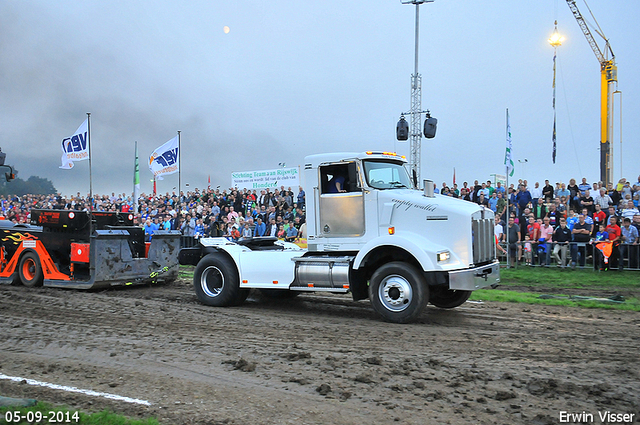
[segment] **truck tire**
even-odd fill
[[[245,301],[241,298],[246,294],[239,287],[239,278],[237,269],[233,261],[229,258],[223,255],[213,253],[205,256],[198,263],[194,272],[194,288],[199,301],[207,305],[220,307],[225,306],[233,306]]]
[[[472,291],[459,290],[440,290],[442,291],[432,292],[430,296],[429,302],[435,306],[440,308],[449,309],[457,307],[461,305],[466,302],[471,295]]]
[[[380,267],[374,272],[370,280],[370,299],[374,310],[378,313],[387,321],[397,323],[407,323],[417,319],[427,305],[429,297],[429,290],[424,277],[420,271],[412,265],[404,262],[391,262]]]
[[[18,275],[22,284],[27,287],[38,287],[43,285],[43,272],[39,257],[35,252],[26,252],[21,258],[18,265]]]

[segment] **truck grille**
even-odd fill
[[[472,230],[473,252],[473,261],[475,265],[492,261],[495,257],[495,249],[494,220],[490,218],[482,218],[480,219],[472,219]]]

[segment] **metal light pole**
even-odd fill
[[[422,135],[421,116],[423,112],[421,106],[421,76],[418,72],[418,57],[419,35],[419,5],[423,3],[430,3],[435,0],[401,0],[401,4],[413,4],[416,6],[415,33],[415,55],[414,72],[411,77],[411,109],[409,113],[411,115],[410,136],[410,166],[419,186],[421,181],[420,176],[421,154],[421,143]]]
[[[554,165],[556,160],[556,95],[556,67],[557,49],[562,43],[565,39],[558,33],[557,26],[557,21],[554,22],[555,27],[554,31],[552,35],[548,40],[549,44],[554,47],[553,68],[553,128],[552,139],[553,145],[552,158]]]
[[[611,110],[612,121],[613,120],[614,112],[614,103],[613,98],[615,94],[619,94],[620,108],[619,114],[620,118],[620,134],[619,138],[620,146],[620,150],[619,154],[620,160],[620,179],[624,177],[622,168],[623,164],[622,147],[622,92],[619,90],[617,90],[612,93]],[[611,147],[612,145],[611,154],[611,158],[612,170],[613,168],[613,140],[614,136],[613,131],[613,124],[611,127]],[[613,169],[611,173],[613,181]]]

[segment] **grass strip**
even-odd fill
[[[509,269],[504,268],[500,270],[501,280],[501,285],[506,286],[528,286],[562,288],[597,288],[605,290],[612,288],[640,288],[640,273],[636,271],[606,271],[602,272],[589,269],[569,269],[571,268],[560,269],[553,267],[548,268],[520,266],[521,267]]]
[[[554,305],[571,307],[592,308],[620,310],[640,311],[640,299],[634,298],[626,299],[624,303],[610,303],[606,301],[572,298],[568,295],[554,294],[554,296],[562,296],[567,297],[562,299],[554,298],[540,298],[540,294],[505,290],[482,289],[474,291],[469,300],[482,301],[509,302],[513,303]]]
[[[47,403],[39,402],[35,406],[27,407],[0,407],[0,424],[9,424],[58,423],[92,425],[160,425],[156,419],[152,418],[141,420],[128,418],[106,410],[91,414],[58,406],[53,406]]]

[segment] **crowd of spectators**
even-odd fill
[[[639,201],[640,197],[640,175],[637,182],[632,183],[623,178],[616,184],[610,184],[606,187],[600,182],[589,184],[584,177],[579,185],[575,179],[570,179],[568,184],[559,182],[553,185],[546,179],[543,187],[536,181],[532,188],[526,180],[520,180],[506,188],[499,182],[493,187],[491,181],[479,184],[476,180],[471,188],[466,181],[460,189],[454,184],[452,188],[443,183],[439,190],[436,186],[435,191],[448,196],[459,197],[485,206],[495,212],[497,242],[504,244],[509,250],[511,266],[524,260],[524,264],[548,266],[553,258],[559,267],[585,265],[586,257],[592,257],[597,268],[622,269],[626,259],[628,268],[637,269],[640,255],[638,248],[640,225]],[[498,250],[507,251],[499,245]]]
[[[622,267],[625,258],[630,268],[638,268],[640,176],[634,184],[624,179],[604,187],[600,182],[589,184],[584,177],[579,185],[574,178],[567,183],[558,182],[553,185],[546,179],[543,185],[536,181],[531,188],[527,180],[520,180],[506,188],[499,181],[494,187],[491,181],[480,183],[476,180],[472,186],[465,181],[460,189],[457,184],[435,187],[434,192],[486,206],[496,213],[496,239],[510,250],[511,261],[529,264],[549,265],[552,257],[560,267],[582,265],[588,255],[597,256],[596,264],[603,267]],[[134,223],[144,228],[148,240],[158,229],[177,230],[187,237],[226,237],[234,241],[259,236],[274,236],[287,241],[295,241],[306,237],[305,212],[305,193],[301,186],[296,194],[292,189],[282,186],[278,188],[257,190],[239,189],[209,189],[159,195],[141,195],[138,201],[138,211],[134,211],[133,197],[122,194],[94,196],[94,209],[98,211],[118,211],[134,213]],[[78,194],[68,197],[57,195],[26,195],[22,197],[0,197],[3,218],[19,223],[28,223],[30,208],[70,209],[85,210],[89,208],[89,197]],[[609,258],[585,244],[602,241],[611,242],[612,252]]]
[[[199,190],[154,196],[143,194],[138,199],[138,211],[134,211],[133,197],[124,194],[96,195],[93,207],[95,211],[117,211],[134,214],[134,224],[144,228],[147,240],[151,239],[156,230],[177,230],[187,237],[226,237],[235,241],[256,236],[274,236],[291,242],[305,237],[305,191],[300,187],[297,195],[290,187],[286,189],[282,186],[278,189],[250,190],[246,189],[212,190]],[[28,223],[30,219],[30,208],[89,210],[89,196],[84,197],[78,193],[74,196],[66,197],[59,195],[26,195],[22,197],[0,198],[3,218],[19,223]]]

